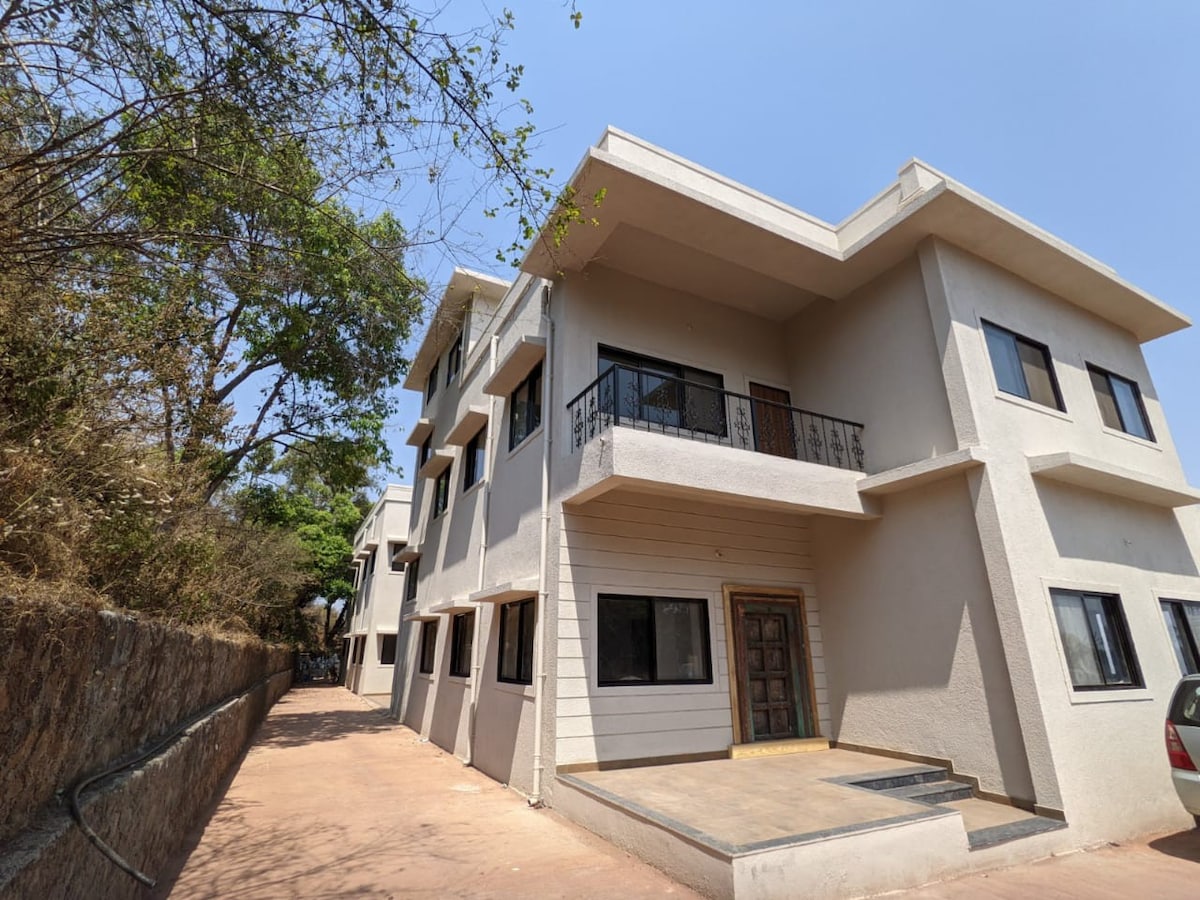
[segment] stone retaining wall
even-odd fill
[[[0,604],[0,790],[0,898],[68,896],[138,897],[145,889],[102,856],[70,819],[64,794],[79,779],[105,769],[224,699],[236,697],[208,714],[161,754],[88,790],[81,802],[87,822],[127,860],[152,875],[180,846],[272,704],[291,686],[291,652],[285,648],[202,635],[108,611],[54,607],[21,608]]]

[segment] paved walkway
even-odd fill
[[[661,873],[547,810],[530,810],[524,800],[383,716],[379,709],[341,687],[305,684],[284,696],[270,713],[210,821],[193,836],[189,850],[161,875],[155,898],[265,900],[348,897],[585,898],[697,897]]]
[[[189,848],[162,874],[154,898],[265,900],[289,898],[600,898],[694,898],[698,895],[548,810],[530,810],[521,798],[388,719],[373,705],[342,688],[316,685],[294,688],[271,712],[210,820],[193,835]],[[907,900],[966,900],[1154,897],[1158,900],[1200,897],[1200,832],[1184,832],[1143,843],[1063,856],[1034,864],[967,877],[891,896]]]

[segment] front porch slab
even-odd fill
[[[914,886],[961,872],[1039,858],[1070,845],[1067,828],[972,853],[962,809],[923,803],[851,785],[889,768],[879,757],[835,749],[820,752],[721,760],[558,776],[553,803],[561,813],[635,854],[693,888],[714,897],[759,898],[805,897],[848,898]]]

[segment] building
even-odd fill
[[[579,198],[606,192],[597,225],[574,225],[559,247],[546,233],[532,246],[514,283],[456,270],[405,383],[426,398],[411,438],[418,466],[401,641],[404,654],[394,712],[432,741],[535,800],[555,803],[566,774],[603,768],[716,758],[761,741],[819,741],[914,760],[943,760],[986,796],[1069,824],[1052,849],[1189,824],[1170,786],[1161,734],[1164,704],[1182,669],[1196,669],[1200,600],[1195,489],[1187,485],[1140,344],[1186,327],[1189,320],[1077,250],[915,159],[896,181],[841,224],[832,226],[611,128],[587,153],[570,181]]]
[[[404,485],[389,484],[355,533],[353,551],[354,595],[347,610],[343,653],[346,686],[355,693],[388,698],[392,691],[397,655],[398,628],[404,588],[404,574],[409,557],[408,542],[412,487]]]

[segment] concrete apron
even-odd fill
[[[931,792],[948,783],[915,784],[945,776],[945,771],[925,766],[896,767],[883,758],[839,749],[786,756],[706,761],[663,766],[558,775],[554,798],[556,810],[703,894],[717,898],[853,898],[920,885],[969,872],[1032,861],[1077,846],[1067,825],[983,800]]]

